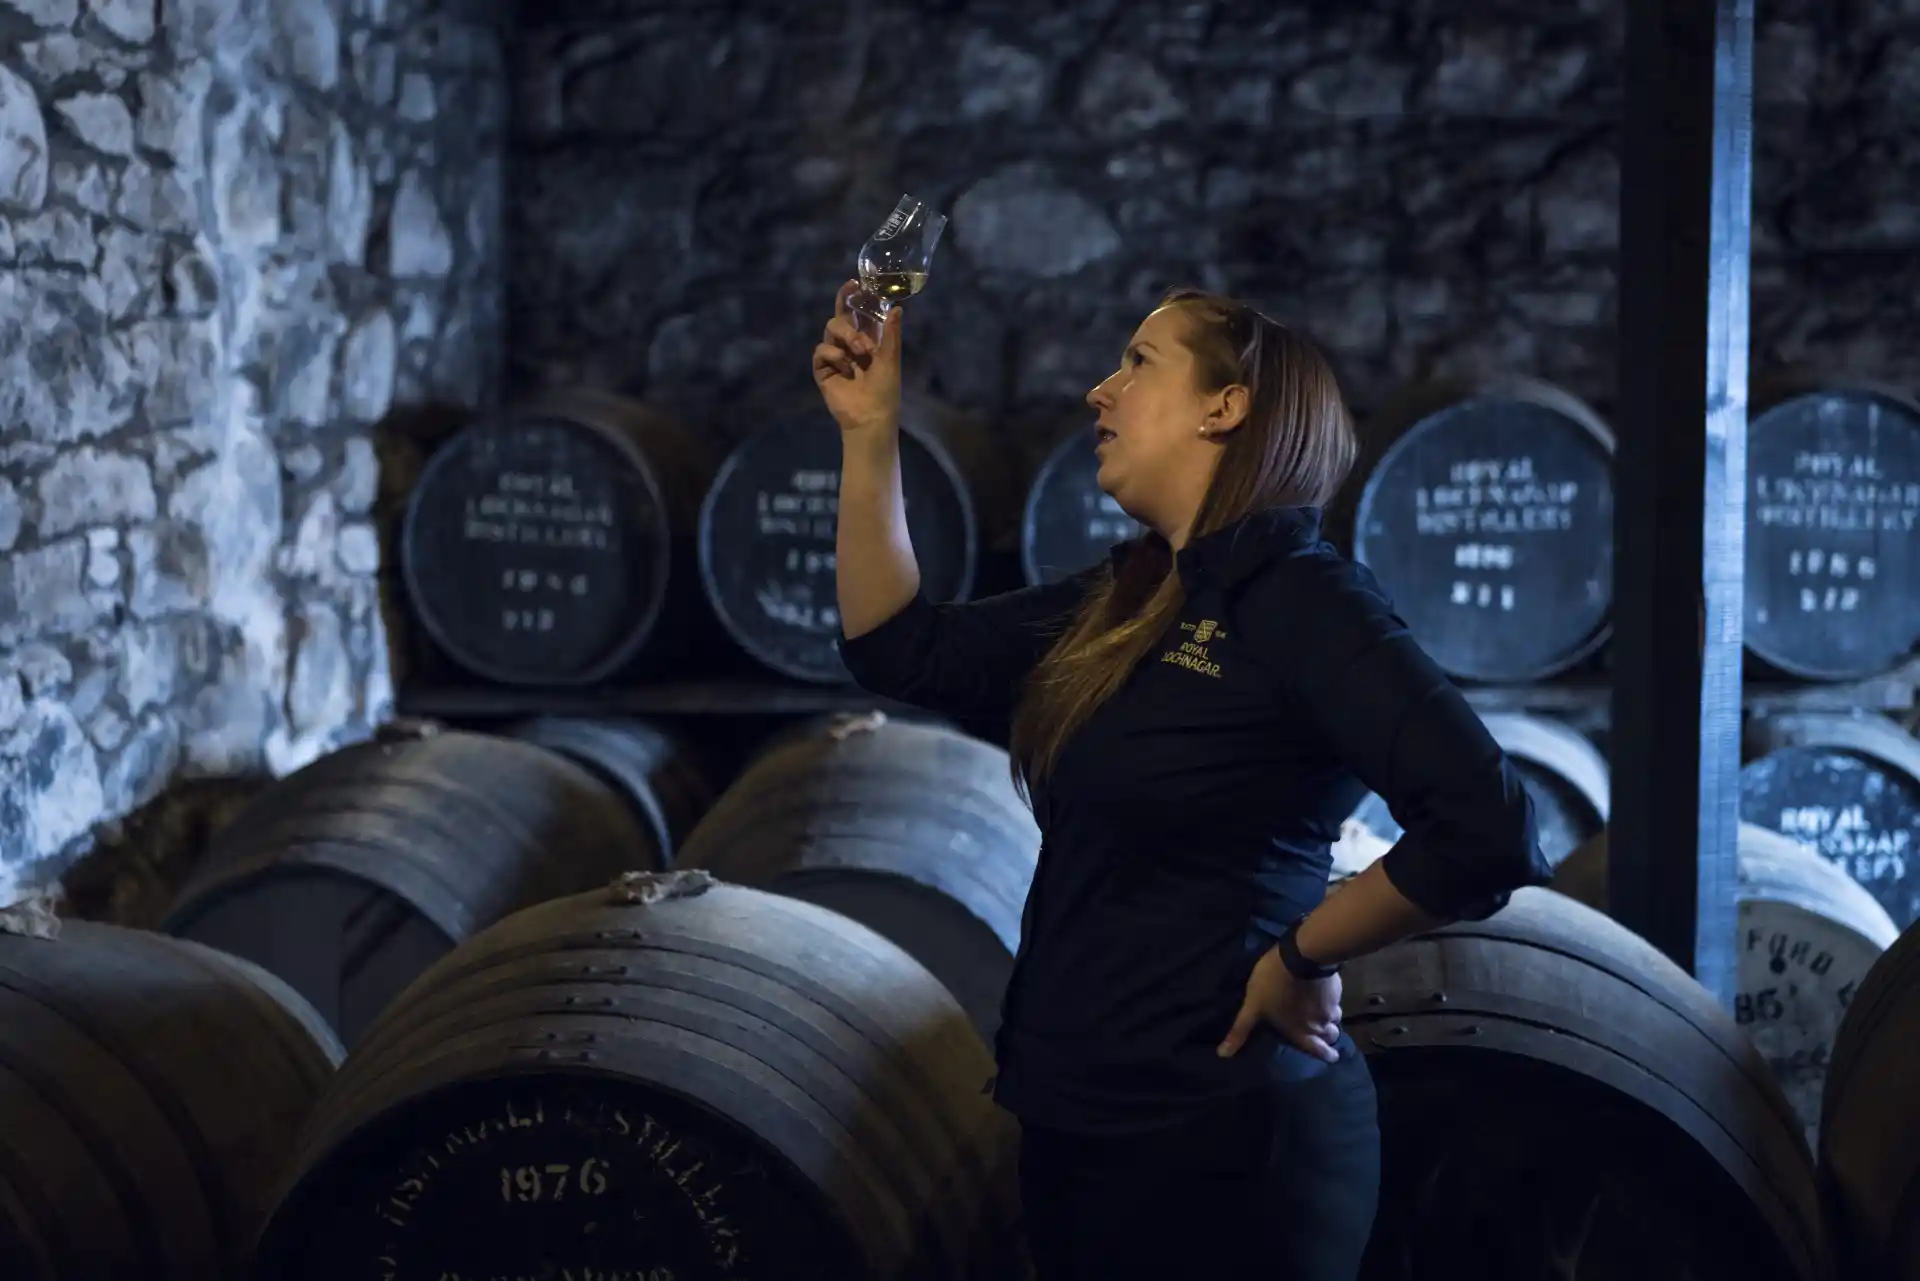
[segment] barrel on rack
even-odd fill
[[[1920,926],[1909,927],[1862,982],[1835,1041],[1825,1098],[1826,1119],[1819,1149],[1822,1175],[1829,1194],[1845,1277],[1862,1281],[1920,1281],[1920,1076],[1914,1065],[1915,1046],[1920,1043]]]
[[[1141,527],[1099,488],[1095,433],[1090,423],[1065,435],[1048,455],[1029,488],[1022,516],[1020,538],[1022,570],[1026,582],[1031,585],[1056,582],[1099,562],[1115,545],[1137,536]]]
[[[371,1021],[417,975],[461,939],[520,907],[578,890],[627,869],[658,869],[665,859],[651,832],[607,786],[564,756],[529,743],[464,732],[440,732],[412,740],[363,743],[329,754],[275,784],[226,828],[178,897],[161,928],[250,959],[276,974],[311,1001],[351,1048]]]
[[[1860,887],[1808,849],[1765,829],[1743,822],[1739,830],[1737,900],[1737,991],[1733,1016],[1767,1059],[1811,1138],[1819,1132],[1821,1100],[1835,1035],[1862,980],[1899,932],[1883,909]],[[1603,911],[1607,905],[1607,835],[1604,831],[1560,864],[1553,889]]]
[[[835,551],[841,447],[834,423],[811,411],[767,426],[747,438],[727,457],[699,512],[699,565],[704,589],[721,626],[751,657],[776,673],[826,685],[850,680],[836,650],[840,625],[835,584]],[[902,407],[901,470],[908,525],[927,598],[937,602],[966,599],[972,589],[982,548],[1008,519],[1010,480],[1001,457],[974,421],[926,397],[908,396]]]
[[[690,742],[658,725],[630,718],[581,718],[541,716],[508,725],[503,734],[557,752],[595,775],[625,801],[650,834],[660,863],[669,865],[680,845],[714,801],[714,790],[705,769]]]
[[[1473,384],[1447,382],[1411,388],[1365,425],[1362,435],[1365,478],[1353,511],[1353,554],[1371,568],[1434,660],[1456,677],[1488,683],[1542,680],[1571,668],[1594,652],[1608,636],[1612,589],[1612,432],[1593,410],[1557,387],[1516,378]]]
[[[895,945],[835,913],[689,871],[626,876],[611,887],[535,906],[474,937],[420,979],[356,1051],[310,1126],[284,1200],[262,1239],[265,1274],[288,1281],[354,1276],[679,1278],[773,1276],[803,1281],[993,1281],[1022,1275],[1012,1175],[1014,1128],[981,1089],[993,1071],[989,1052],[940,984]]]
[[[813,732],[777,739],[722,796],[681,850],[679,866],[706,868],[726,880],[757,886],[833,909],[893,940],[939,978],[988,1038],[998,1026],[999,1006],[1020,940],[1022,911],[1038,858],[1039,834],[1031,814],[1012,787],[1006,752],[948,727],[869,715],[812,722]]]
[[[1602,915],[1551,891],[1527,888],[1495,916],[1417,936],[1345,966],[1344,1019],[1377,1081],[1383,1148],[1382,1198],[1363,1275],[1369,1281],[1452,1281],[1467,1258],[1480,1281],[1576,1277],[1583,1281],[1689,1281],[1704,1277],[1825,1281],[1827,1256],[1812,1163],[1792,1110],[1749,1040],[1703,988],[1644,941]]]
[[[480,419],[436,450],[413,490],[401,530],[401,568],[411,606],[423,630],[454,663],[487,680],[520,685],[572,686],[683,661],[705,615],[693,557],[696,513],[715,462],[703,441],[678,423],[638,404],[599,392],[574,390]]]
[[[148,1281],[239,1281],[248,1274],[254,1239],[269,1211],[272,1188],[294,1156],[296,1136],[344,1055],[339,1043],[310,1007],[283,983],[245,962],[187,941],[98,923],[67,920],[53,939],[0,934],[0,1275],[14,1281],[108,1278]]]
[[[1903,394],[1864,385],[1803,391],[1797,378],[1755,396],[1763,409],[1748,424],[1745,643],[1750,652],[1776,670],[1795,677],[1843,680],[1872,676],[1896,665],[1920,644],[1920,407]]]
[[[1745,735],[1748,760],[1741,773],[1742,819],[1809,845],[1866,889],[1902,929],[1920,919],[1920,743],[1894,722],[1876,715],[1798,713],[1749,719]]]
[[[1610,773],[1606,759],[1589,739],[1558,721],[1523,714],[1488,713],[1481,719],[1509,756],[1533,799],[1541,848],[1548,860],[1555,864],[1605,826],[1610,812]],[[1359,803],[1335,850],[1335,875],[1355,875],[1399,839],[1403,831],[1380,796],[1370,793]]]

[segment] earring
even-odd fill
[[[1208,438],[1211,434],[1210,428],[1204,423],[1199,427],[1198,434],[1201,438]]]

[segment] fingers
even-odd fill
[[[1217,1055],[1223,1058],[1232,1057],[1240,1049],[1259,1022],[1259,1010],[1250,1001],[1242,1005],[1230,1029],[1217,1048]]]
[[[839,344],[823,342],[815,347],[813,358],[813,370],[816,381],[828,376],[837,375],[851,379],[856,376],[855,360]]]
[[[1286,1034],[1289,1042],[1304,1052],[1327,1063],[1338,1063],[1340,1056],[1335,1043],[1338,1037],[1337,1032],[1324,1036],[1308,1033],[1296,1033],[1290,1032]]]
[[[851,319],[836,316],[827,323],[823,335],[823,341],[840,345],[856,356],[870,359],[877,349],[875,341],[858,329]]]
[[[841,332],[843,323],[845,333],[856,335],[869,344],[865,353],[870,356],[881,351],[892,353],[899,350],[905,305],[897,302],[887,311],[885,321],[881,323],[875,316],[852,307],[851,300],[864,289],[857,280],[847,280],[836,293],[834,318],[828,325],[829,334]]]

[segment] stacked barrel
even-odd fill
[[[398,1276],[736,1276],[994,1279],[1024,1275],[1010,1121],[987,1096],[993,1031],[1040,842],[999,748],[945,725],[866,714],[803,719],[770,735],[717,797],[706,762],[677,733],[640,720],[539,717],[482,732],[413,723],[326,755],[271,785],[218,834],[157,934],[68,921],[60,941],[0,938],[0,1265],[8,1277],[302,1278],[364,1272]]]
[[[546,395],[475,421],[437,451],[410,496],[399,550],[410,610],[440,659],[481,680],[511,687],[555,689],[731,671],[740,657],[766,673],[805,685],[838,685],[850,680],[838,657],[834,559],[840,444],[832,422],[816,410],[773,421],[749,433],[721,457],[687,427],[652,409],[607,393]],[[903,407],[902,469],[908,522],[930,599],[964,600],[977,586],[983,547],[1013,505],[1001,456],[969,417],[928,397],[912,396]]]

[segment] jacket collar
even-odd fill
[[[1197,539],[1192,540],[1175,556],[1175,563],[1184,585],[1191,591],[1204,581],[1227,589],[1237,585],[1279,557],[1316,545],[1321,539],[1321,509],[1309,506],[1281,506],[1256,511]],[[1115,546],[1110,553],[1110,562],[1116,574],[1134,548],[1160,535],[1149,532]]]

